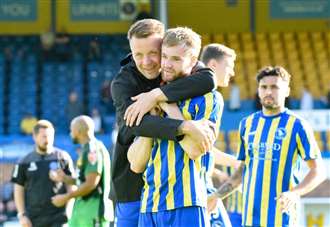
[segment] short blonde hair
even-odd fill
[[[191,52],[193,56],[198,58],[201,48],[201,39],[200,35],[199,35],[191,29],[187,27],[178,27],[176,28],[172,28],[167,30],[165,33],[163,41],[163,45],[166,46],[170,47],[174,46],[183,45],[187,50],[191,51]]]
[[[136,22],[132,25],[131,26],[128,32],[127,36],[128,40],[130,40],[134,37],[139,38],[146,38],[154,34],[158,34],[162,37],[164,36],[165,28],[163,23],[157,20],[153,19],[144,19]]]
[[[205,45],[202,51],[201,57],[201,61],[205,64],[207,65],[208,64],[210,60],[214,59],[219,60],[226,56],[232,57],[236,59],[236,55],[235,50],[232,49],[224,45],[216,43]]]
[[[52,123],[50,121],[46,120],[39,120],[35,126],[34,126],[33,130],[33,134],[36,135],[38,134],[40,129],[42,128],[47,129],[47,128],[51,129],[55,131],[55,130]]]

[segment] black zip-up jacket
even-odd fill
[[[141,136],[165,139],[172,140],[176,140],[177,129],[183,121],[156,116],[152,116],[148,114],[144,116],[139,126],[127,127],[123,118],[127,107],[134,102],[130,98],[143,92],[147,92],[160,86],[160,77],[152,80],[149,80],[140,73],[130,55],[121,61],[122,68],[112,82],[111,87],[112,96],[116,110],[116,121],[118,125],[118,134],[112,161],[111,174],[112,178],[111,193],[111,198],[117,202],[130,202],[140,200],[141,192],[143,185],[142,174],[136,174],[130,170],[130,165],[127,159],[127,153],[130,146],[136,136]],[[209,68],[198,68],[192,76],[179,79],[161,87],[162,92],[165,94],[169,102],[174,102],[202,95],[213,90],[216,86],[214,73]]]

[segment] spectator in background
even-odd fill
[[[103,133],[102,123],[102,119],[99,111],[97,108],[93,108],[91,113],[91,117],[94,123],[94,131],[96,134]]]
[[[104,112],[107,113],[113,113],[115,110],[113,104],[113,102],[111,94],[111,80],[105,80],[102,85],[100,91],[101,103],[103,107]]]
[[[70,156],[68,153],[53,146],[55,130],[52,124],[46,120],[40,120],[33,129],[33,138],[35,142],[35,149],[24,157],[14,168],[11,181],[14,183],[14,198],[18,213],[17,216],[21,226],[28,227],[59,227],[68,221],[65,212],[65,208],[58,208],[52,205],[51,199],[55,194],[64,193],[72,188],[66,188],[64,184],[52,181],[50,178],[52,174],[52,170],[61,169],[68,175],[73,175],[73,164]]]
[[[42,60],[46,62],[54,59],[54,51],[53,47],[55,42],[55,37],[53,33],[51,32],[46,32],[48,33],[43,33],[40,37],[41,44],[42,50],[42,55],[41,53],[42,59]]]
[[[98,42],[96,41],[98,40],[93,40],[89,43],[88,56],[88,60],[91,61],[101,61],[101,49]]]
[[[78,94],[74,91],[70,93],[69,98],[69,102],[68,102],[65,110],[67,118],[68,125],[71,121],[74,117],[81,115],[83,112],[83,107],[81,103],[78,99]]]
[[[313,109],[313,97],[308,87],[306,86],[307,87],[303,87],[302,92],[301,100],[300,105],[300,109],[305,110],[309,110]]]
[[[70,39],[69,35],[64,32],[62,33],[60,33],[56,34],[55,39],[55,50],[56,58],[58,61],[65,62],[71,59],[71,52],[70,43]]]
[[[21,132],[26,135],[31,135],[33,131],[34,126],[37,124],[37,118],[35,117],[30,113],[26,113],[24,117],[22,119],[20,125]]]
[[[230,90],[229,105],[229,109],[233,111],[237,111],[239,110],[241,105],[240,94],[240,89],[238,85],[236,84],[234,80],[232,80],[231,83]]]
[[[102,85],[100,90],[101,102],[106,105],[107,105],[112,101],[111,92],[111,81],[109,80],[105,80]]]

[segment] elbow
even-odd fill
[[[321,183],[326,180],[327,176],[327,171],[323,161],[322,160],[321,158],[320,160],[318,160],[316,168],[316,176],[318,176],[319,182],[320,183]]]
[[[132,172],[139,174],[144,172],[144,168],[141,167],[137,165],[130,163],[130,168]]]
[[[132,172],[137,173],[142,173],[143,171],[141,167],[135,163],[136,161],[133,156],[133,153],[129,151],[127,154],[127,158],[130,165],[130,168]]]
[[[318,179],[319,184],[320,184],[324,181],[325,181],[327,177],[326,174],[326,170],[324,166],[322,164],[322,167],[317,168],[316,177],[317,175]]]

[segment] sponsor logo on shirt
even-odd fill
[[[273,153],[275,152],[279,152],[281,149],[281,144],[277,143],[267,143],[263,142],[261,143],[256,144],[250,143],[248,145],[248,149],[250,154],[254,159],[263,160],[270,160],[277,161],[277,159],[273,157]]]
[[[36,171],[37,170],[37,166],[35,162],[31,162],[29,167],[28,170],[29,171]]]

